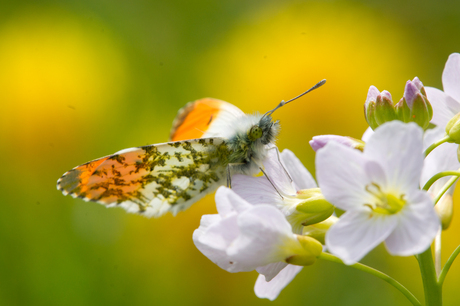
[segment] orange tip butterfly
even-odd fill
[[[273,147],[280,128],[279,121],[274,121],[271,116],[274,111],[288,103],[323,85],[326,80],[322,80],[306,92],[286,102],[282,100],[277,107],[263,115],[258,114],[246,115],[234,105],[220,100],[207,98],[191,102],[181,109],[173,123],[169,142],[121,150],[112,155],[106,156],[75,167],[62,175],[57,182],[57,187],[63,194],[89,201],[97,202],[109,207],[120,206],[132,213],[140,213],[148,217],[157,217],[169,212],[175,215],[222,185],[230,184],[232,174],[254,175],[260,172],[263,162],[269,149]]]

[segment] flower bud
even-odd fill
[[[447,135],[452,139],[448,142],[453,142],[459,144],[460,142],[460,113],[458,113],[447,123],[446,127],[446,131]]]
[[[319,223],[314,224],[304,227],[303,231],[303,235],[305,235],[314,238],[320,242],[324,245],[325,245],[325,237],[326,233],[332,225],[336,223],[339,219],[338,218],[334,216],[330,216],[329,218]]]
[[[425,90],[421,81],[416,77],[411,81],[407,81],[403,98],[395,105],[396,115],[398,120],[408,123],[409,122],[415,122],[425,130],[428,126],[431,119],[432,119],[433,113],[432,107],[427,98]]]
[[[453,214],[453,202],[452,195],[448,193],[446,193],[438,202],[435,207],[436,212],[438,215],[440,219],[442,227],[442,230],[446,230],[449,227],[452,220]]]
[[[314,136],[310,142],[309,143],[313,149],[315,151],[316,151],[323,147],[330,141],[334,141],[357,150],[363,151],[364,150],[365,142],[361,140],[346,136],[330,135],[321,135],[319,136]]]
[[[396,119],[396,115],[392,100],[391,94],[385,90],[380,93],[378,89],[374,86],[370,86],[364,108],[366,119],[370,127],[374,129],[386,122],[391,121]]]
[[[302,225],[305,226],[317,223],[322,221],[330,217],[334,210],[334,206],[325,199],[321,192],[319,188],[313,188],[309,189],[301,190],[297,192],[297,198],[305,200],[296,206],[296,210],[302,214],[298,217],[302,219]]]
[[[392,99],[391,95],[388,91],[384,90],[382,93],[377,96],[376,101],[376,119],[379,124],[380,125],[386,122],[391,121],[396,119],[396,114],[394,108]]]
[[[300,243],[303,249],[303,252],[291,256],[285,259],[285,262],[290,264],[304,266],[312,265],[318,257],[322,252],[323,248],[320,242],[313,238],[308,236],[296,235],[297,239]]]

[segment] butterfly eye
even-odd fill
[[[249,140],[254,141],[258,139],[262,136],[263,132],[261,128],[257,125],[255,125],[249,130],[248,135]]]

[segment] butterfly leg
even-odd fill
[[[270,179],[266,173],[262,168],[263,167],[259,167],[259,168],[270,183],[282,199],[284,200],[284,198],[273,183]]]
[[[293,180],[286,169],[285,168],[282,162],[281,162],[279,150],[276,146],[269,148],[269,150],[274,149],[275,149],[277,154],[277,158],[281,166],[288,177],[289,178],[291,183],[293,182]]]
[[[230,188],[231,188],[231,177],[230,168],[230,164],[228,164],[227,167],[227,187]]]
[[[245,163],[232,163],[227,165],[227,187],[231,188],[231,170],[230,172],[231,166],[235,166],[235,167],[243,165],[245,165]],[[239,169],[238,168],[234,171],[237,173],[239,173],[237,169]]]

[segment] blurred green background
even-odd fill
[[[56,180],[66,171],[77,165],[125,148],[167,141],[171,123],[178,109],[189,101],[208,96],[229,101],[247,112],[264,112],[274,107],[280,100],[292,98],[325,77],[328,81],[324,87],[276,112],[274,117],[281,120],[282,130],[278,143],[280,149],[290,148],[314,174],[314,153],[307,143],[313,135],[340,134],[360,138],[367,126],[363,114],[363,105],[370,85],[389,90],[396,101],[402,96],[405,82],[417,75],[425,85],[442,88],[441,74],[449,53],[460,52],[460,1],[282,1],[154,0],[113,1],[103,0],[59,1],[21,1],[0,1],[0,157],[2,162],[0,192],[0,305],[385,305],[409,305],[402,294],[379,279],[330,262],[320,262],[303,270],[274,302],[258,299],[252,291],[258,273],[231,274],[215,266],[195,248],[191,238],[202,214],[215,212],[212,195],[175,217],[168,215],[159,219],[150,219],[64,196],[55,187]],[[417,264],[413,257],[391,257],[381,245],[362,261],[395,277],[423,300],[423,293]],[[444,288],[445,305],[459,305],[460,264],[455,262],[448,276]],[[454,217],[454,223],[443,236],[444,260],[460,242],[460,222]]]

